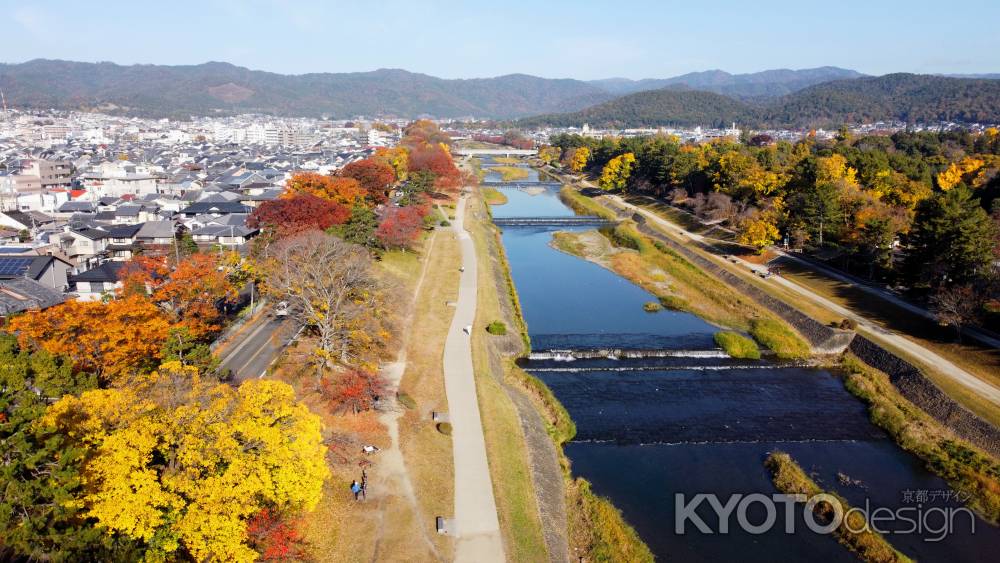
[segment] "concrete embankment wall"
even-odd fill
[[[648,236],[665,244],[699,267],[705,270],[770,310],[791,325],[808,340],[816,352],[833,354],[849,350],[868,365],[887,374],[893,384],[905,398],[965,439],[994,455],[1000,457],[1000,430],[951,399],[917,368],[879,345],[854,332],[835,329],[822,324],[783,302],[775,298],[716,264],[640,222],[638,229]],[[631,213],[614,206],[615,210],[622,219],[631,217]]]
[[[893,384],[905,398],[967,440],[996,456],[1000,457],[1000,430],[963,407],[946,395],[917,368],[896,355],[861,335],[856,335],[848,348],[856,356],[870,366],[887,374]]]

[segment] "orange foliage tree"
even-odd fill
[[[164,259],[147,258],[133,259],[126,268],[127,272],[120,295],[131,295],[137,292],[142,296],[147,296],[171,315],[179,328],[186,328],[194,339],[200,340],[210,336],[221,328],[222,313],[219,308],[221,304],[234,302],[237,296],[237,289],[228,277],[217,256],[213,254],[197,253],[183,259],[171,269]]]
[[[355,179],[365,191],[369,200],[375,204],[384,203],[388,198],[388,189],[396,180],[396,175],[393,167],[388,163],[371,158],[367,158],[347,164],[340,172],[340,176]]]
[[[300,172],[293,175],[286,183],[285,197],[293,197],[299,194],[309,194],[335,202],[349,207],[364,202],[366,194],[365,190],[358,181],[353,178],[334,176],[327,176],[312,172]]]
[[[69,301],[46,310],[29,312],[11,319],[8,328],[17,335],[21,346],[42,349],[52,354],[65,356],[73,362],[76,369],[96,374],[105,383],[123,382],[158,365],[162,346],[167,339],[172,324],[163,310],[142,295],[130,295],[107,303],[95,302]]]
[[[347,371],[324,378],[320,381],[320,393],[332,412],[350,411],[355,414],[372,409],[376,400],[383,395],[386,389],[385,380],[377,373],[370,371],[358,369],[348,369]]]

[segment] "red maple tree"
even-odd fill
[[[365,191],[369,200],[376,204],[384,203],[388,196],[387,192],[389,188],[396,179],[394,170],[389,164],[370,158],[348,163],[339,173],[343,177],[355,179]]]
[[[285,238],[309,230],[317,229],[324,230],[332,226],[346,223],[352,211],[345,205],[310,194],[299,194],[292,197],[263,202],[248,218],[247,223],[251,228],[261,228],[271,230],[277,238]]]
[[[375,232],[375,237],[386,249],[411,249],[424,226],[423,219],[427,212],[424,206],[415,206],[393,207],[387,209]]]
[[[332,412],[350,411],[356,414],[373,408],[376,400],[383,395],[386,389],[386,382],[379,374],[359,369],[352,368],[345,371],[323,379],[320,383],[320,393]]]
[[[259,561],[272,562],[306,559],[308,555],[304,538],[296,529],[294,525],[284,519],[274,510],[265,508],[250,518],[247,524],[247,534],[250,546],[260,554]]]

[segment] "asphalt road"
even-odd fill
[[[221,358],[220,371],[224,373],[228,370],[232,371],[234,381],[238,382],[251,378],[260,378],[291,338],[289,323],[283,319],[263,315],[243,330],[225,350]]]

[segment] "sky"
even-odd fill
[[[739,74],[775,68],[807,68],[832,65],[877,75],[893,72],[940,73],[1000,73],[1000,0],[975,0],[843,0],[818,2],[811,0],[693,0],[679,1],[497,0],[493,1],[401,0],[170,0],[160,1],[0,0],[0,62],[16,63],[41,58],[126,64],[197,64],[209,61],[224,61],[254,69],[288,74],[367,71],[382,68],[399,68],[446,78],[469,78],[521,73],[553,78],[661,78],[716,68]]]

